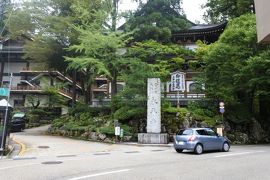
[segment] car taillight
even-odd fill
[[[191,135],[188,139],[188,141],[193,141],[197,138],[196,137],[194,134],[192,137]]]

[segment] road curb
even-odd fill
[[[128,145],[140,147],[173,147],[173,144],[172,143],[166,144],[146,144],[132,143],[123,143],[119,142],[121,143],[117,143],[115,144],[122,145]]]
[[[14,138],[12,140],[16,143],[20,145],[20,147],[21,147],[19,152],[18,155],[19,156],[23,154],[26,150],[26,145],[19,141]]]
[[[16,148],[12,145],[8,145],[9,152],[8,153],[6,156],[6,157],[10,157],[10,156],[14,150]],[[12,139],[12,141],[13,141],[13,140]]]

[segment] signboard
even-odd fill
[[[120,127],[115,127],[115,135],[118,136],[120,135]]]
[[[220,113],[222,113],[222,115],[225,111],[225,106],[224,108],[225,104],[225,103],[221,101],[219,104],[220,108],[219,106],[220,111],[219,109]]]
[[[220,107],[224,107],[225,103],[224,105],[224,102],[220,102],[219,105]]]
[[[220,113],[224,114],[223,113],[225,112],[225,108],[223,107],[224,108],[220,107]]]
[[[177,71],[171,74],[171,91],[180,91],[184,92],[185,90],[185,73]]]
[[[122,138],[124,134],[124,130],[122,128],[120,131],[120,137]]]
[[[0,88],[0,96],[8,96],[9,94],[9,89],[7,88]]]
[[[217,128],[217,134],[220,134],[218,135],[223,136],[223,128]]]

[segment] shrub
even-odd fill
[[[162,108],[162,123],[165,127],[168,133],[173,133],[177,131],[178,131],[179,127],[182,123],[183,122],[185,117],[188,112],[189,111],[185,108],[177,108],[169,106],[170,107]]]
[[[113,126],[108,126],[106,127],[102,127],[98,128],[98,132],[106,135],[112,137],[115,135],[115,130]]]

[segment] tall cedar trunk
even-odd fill
[[[253,89],[252,92],[249,93],[249,106],[248,104],[249,108],[249,112],[252,113],[254,112],[254,95],[255,89]]]
[[[111,108],[111,114],[112,114],[114,113],[116,109],[115,110],[114,98],[117,92],[117,72],[115,69],[112,74],[111,90],[111,99],[112,103]]]
[[[84,86],[86,86],[84,78],[81,76],[80,75],[82,89],[82,93],[84,96],[84,100],[86,105],[87,103],[87,99],[86,95],[87,95],[86,91],[86,87]]]
[[[50,86],[54,86],[54,81],[53,77],[50,77]]]
[[[111,14],[112,18],[112,31],[115,32],[116,30],[117,19],[118,9],[118,4],[119,0],[113,0],[113,9]]]
[[[115,69],[112,74],[111,90],[111,96],[114,97],[116,95],[117,91],[117,72]]]
[[[89,105],[92,105],[92,91],[91,84],[89,85],[87,85],[85,99],[85,103]]]
[[[77,74],[77,73],[75,69],[72,73],[73,75],[72,80],[73,78],[72,85],[72,107],[74,107],[76,103],[76,88]]]
[[[269,127],[270,125],[270,98],[268,96],[264,95],[260,95],[259,98],[259,103],[260,117],[260,121],[263,126]]]
[[[86,74],[89,74],[89,77],[86,78],[86,83],[87,81],[86,88],[85,103],[89,105],[92,105],[92,81],[91,79],[92,75],[89,71],[88,69],[87,71],[88,73]]]
[[[88,85],[84,91],[85,91],[85,104],[89,104],[89,101],[90,97],[89,99],[90,94],[88,90],[89,90],[89,86]]]

